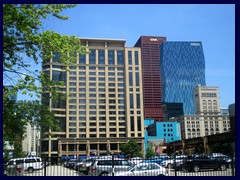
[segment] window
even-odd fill
[[[123,65],[124,63],[124,61],[123,58],[124,60],[123,53],[124,55],[123,51],[117,51],[117,64],[119,65]]]
[[[84,105],[79,105],[79,109],[85,109],[87,107]]]
[[[96,72],[89,72],[89,75],[96,75]]]
[[[136,72],[136,86],[139,86],[139,72]]]
[[[105,76],[105,72],[99,72],[99,74],[98,72],[99,76]]]
[[[108,72],[108,76],[115,76],[115,73],[113,72]]]
[[[140,108],[140,94],[137,94],[137,108]]]
[[[105,81],[105,78],[101,78],[101,77],[97,80],[101,81]]]
[[[96,86],[96,83],[89,83],[89,86]]]
[[[80,75],[84,75],[85,77],[85,72],[80,71],[79,74]],[[85,79],[84,78],[84,80],[85,80]]]
[[[128,64],[131,65],[132,65],[132,52],[130,51],[128,51]]]
[[[138,51],[133,52],[135,53],[135,65],[138,65],[139,64],[138,57]]]
[[[130,94],[130,108],[134,108],[133,101],[133,94]]]
[[[85,81],[87,79],[84,77],[79,77],[80,82],[81,81]]]
[[[76,126],[76,123],[69,123],[69,126],[73,127],[71,126]]]
[[[109,50],[108,53],[108,65],[114,65],[114,51],[113,50]]]
[[[58,70],[53,70],[52,73],[52,80],[58,82],[59,81],[63,81],[65,86],[66,82],[66,72],[56,71]]]
[[[91,106],[90,104],[89,109],[96,109],[96,106],[92,105]]]
[[[98,50],[98,64],[105,64],[105,51],[103,50]]]
[[[134,131],[134,117],[132,115],[130,118],[131,127],[131,131]]]
[[[96,64],[96,50],[89,50],[91,51],[89,55],[89,64]]]
[[[79,117],[80,122],[81,121],[85,121],[86,119],[86,117]]]
[[[86,64],[86,55],[84,54],[85,55],[79,54],[79,64]]]
[[[115,99],[115,94],[109,94],[109,97],[114,97]]]
[[[108,78],[109,81],[115,81],[115,78]]]
[[[133,86],[132,73],[133,72],[129,72],[129,86]]]
[[[86,88],[79,88],[79,92],[85,92],[86,90]]]
[[[79,66],[79,70],[85,70],[87,68],[84,66]],[[85,72],[84,73],[85,75]]]
[[[96,78],[94,77],[89,77],[89,81],[96,81]]]
[[[96,99],[90,99],[89,102],[92,103],[96,103]]]
[[[103,103],[104,105],[105,103],[105,99],[99,99],[99,104]]]
[[[99,88],[98,91],[101,92],[105,92],[105,88]]]
[[[86,97],[86,94],[79,94],[79,97]]]
[[[126,102],[123,100],[118,100],[119,105],[120,104],[124,104]]]
[[[80,98],[79,103],[86,103],[86,100],[85,99],[81,99]]]
[[[80,81],[79,86],[86,86],[86,83],[85,82],[81,82]]]
[[[53,62],[59,62],[60,56],[61,55],[57,52],[53,52]]]

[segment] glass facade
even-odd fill
[[[205,79],[205,62],[203,50],[201,42],[163,42],[160,46],[161,55],[160,56],[160,69],[162,81],[162,102],[169,103],[183,103],[184,114],[195,114],[194,103],[194,93],[193,88],[199,84],[203,86],[207,85],[206,84]]]

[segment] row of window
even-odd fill
[[[101,121],[105,121],[106,120],[106,116],[100,116],[98,117],[94,116],[90,116],[88,120],[96,121],[96,119],[100,120]],[[80,116],[79,119],[81,121],[86,121],[86,117],[84,116]],[[107,119],[110,120],[111,122],[111,120],[115,121],[116,120],[116,116],[112,117],[111,116]],[[118,117],[118,120],[123,121],[125,120],[125,116],[122,116]],[[69,120],[76,120],[76,116],[71,116],[70,115]]]
[[[97,54],[98,52],[98,64],[105,64],[105,50],[100,50],[90,49],[90,53],[85,55],[80,54],[79,57],[78,62],[76,63],[82,64],[86,64],[86,56],[89,56],[89,64],[96,64],[96,60]],[[115,53],[117,53],[117,65],[124,65],[124,51],[120,50],[115,51],[113,50],[108,50],[107,65],[115,64]],[[60,57],[60,53],[56,52],[53,52],[53,57],[52,61],[55,62],[59,62]],[[128,63],[129,65],[133,65],[132,51],[128,51]],[[135,65],[139,65],[139,62],[138,51],[134,51],[134,55]]]
[[[99,134],[99,136],[96,135],[96,133],[92,134],[89,134],[90,139],[91,138],[98,137],[106,137],[106,133],[102,134]],[[83,134],[79,134],[78,137],[81,138],[86,138],[86,134],[85,133]],[[74,134],[69,134],[69,138],[75,138],[76,136],[75,132]],[[120,135],[119,133],[118,137],[126,137],[126,134],[125,133],[121,133]],[[116,134],[109,134],[109,137],[117,137],[118,136]],[[134,137],[136,136],[131,136]],[[140,135],[139,137],[141,137]]]
[[[117,115],[115,114],[121,115],[125,115],[125,111],[117,111],[119,112],[113,111],[108,111],[108,114],[111,115]],[[98,113],[96,111],[89,111],[88,113],[91,115],[96,115]],[[106,113],[106,111],[98,111],[99,116],[100,115],[105,115]],[[86,111],[79,111],[79,115],[86,115]],[[69,114],[72,115],[76,115],[76,111],[69,111]]]
[[[87,90],[90,92],[96,92],[96,88],[88,88]],[[72,94],[72,92],[76,92],[77,90],[77,88],[69,88],[69,90]],[[79,88],[79,90],[78,88],[79,92],[86,92],[86,88]],[[105,88],[98,88],[98,92],[105,92]],[[115,87],[115,83],[109,83],[108,86],[113,87]],[[118,87],[122,87],[124,87],[124,83],[118,83]],[[124,92],[124,89],[123,88],[121,89],[119,88],[118,91],[119,92]],[[113,90],[112,92],[114,92]]]
[[[90,121],[89,126],[97,126],[97,124],[96,122],[91,122]],[[116,122],[109,122],[109,124],[108,122],[109,126],[116,126]],[[106,123],[105,122],[102,122],[98,123],[99,126],[106,126]],[[70,122],[69,125],[70,126],[75,126],[78,124],[74,122]],[[81,122],[80,121],[79,126],[86,126],[86,122]],[[121,126],[125,126],[125,122],[119,122],[118,125]]]
[[[89,132],[97,132],[97,129],[95,128],[89,128]],[[98,132],[106,132],[106,128],[100,128],[99,127]],[[118,128],[118,131],[120,132],[124,132],[127,130],[124,128]],[[117,128],[109,128],[109,131],[112,132],[116,132]],[[69,132],[76,132],[76,128],[69,128]],[[86,132],[86,128],[79,128],[79,132]]]

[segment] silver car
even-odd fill
[[[90,168],[89,174],[93,176],[106,176],[110,174],[112,174],[112,172],[123,171],[127,169],[133,164],[128,161],[123,159],[116,158],[118,159],[114,159],[114,161],[110,160],[112,159],[97,159],[94,161],[93,162]]]
[[[4,176],[23,176],[24,168],[24,164],[20,163],[22,164],[13,165],[9,166],[5,165],[4,170]]]
[[[168,169],[161,166],[156,163],[138,163],[140,164],[133,165],[129,167],[129,168],[124,171],[119,171],[114,173],[114,176],[168,176]],[[111,174],[108,175],[111,176]]]

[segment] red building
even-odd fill
[[[164,119],[163,111],[162,106],[161,99],[162,101],[162,87],[160,73],[160,44],[164,41],[166,41],[166,37],[150,36],[141,36],[137,42],[136,41],[135,47],[141,47],[142,70],[143,88],[144,118],[153,118],[155,122],[156,121],[163,121]]]

